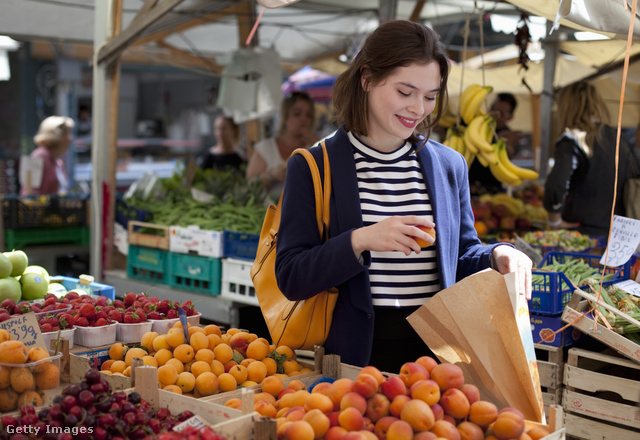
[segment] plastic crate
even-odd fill
[[[222,277],[221,296],[237,302],[255,306],[259,306],[254,287],[252,282],[250,273],[253,262],[239,259],[222,259]]]
[[[80,196],[60,196],[50,195],[30,196],[4,195],[2,202],[4,225],[5,229],[44,228],[76,226],[88,226],[90,217],[88,199],[88,195]]]
[[[226,258],[236,258],[254,260],[256,256],[260,237],[259,234],[255,234],[236,232],[225,230],[224,233],[224,249],[223,256]]]
[[[143,222],[151,222],[153,218],[153,213],[149,211],[140,209],[125,202],[121,197],[117,197],[116,202],[115,221],[121,225],[126,229],[130,220],[133,220]]]
[[[211,295],[219,295],[221,287],[221,260],[217,258],[169,252],[169,285],[176,288],[189,291]]]
[[[90,228],[78,226],[77,227],[45,228],[41,229],[37,228],[29,229],[5,229],[5,249],[21,249],[28,245],[60,244],[67,243],[88,246],[90,243]]]
[[[115,288],[109,285],[93,282],[88,285],[80,284],[80,280],[77,278],[62,276],[51,276],[49,282],[52,283],[60,283],[68,290],[80,290],[92,295],[103,296],[111,300],[115,300]]]
[[[565,274],[561,272],[551,272],[534,270],[532,275],[539,275],[543,276],[543,283],[533,283],[532,288],[532,299],[528,301],[530,312],[546,315],[557,315],[562,314],[574,291],[573,284]],[[570,259],[584,259],[591,267],[599,269],[601,274],[614,274],[612,280],[603,282],[604,287],[624,280],[629,279],[631,266],[630,261],[619,267],[608,267],[603,271],[603,267],[599,263],[601,256],[588,254],[555,252],[548,252],[538,266],[540,268],[555,261],[562,263]],[[565,286],[563,289],[563,282]]]
[[[130,245],[127,258],[127,277],[154,283],[164,284],[168,284],[168,266],[169,252],[164,250],[133,245]]]
[[[168,226],[130,220],[128,223],[128,230],[127,237],[129,244],[142,246],[152,248],[156,248],[166,250],[170,250],[170,227]]]

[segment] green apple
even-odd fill
[[[17,303],[20,301],[22,293],[21,289],[21,285],[19,281],[12,277],[0,278],[0,302],[6,299],[13,299]]]
[[[28,258],[24,251],[18,250],[14,250],[9,252],[4,252],[3,255],[9,259],[13,266],[13,269],[10,275],[14,277],[21,275],[25,270],[28,266]]]
[[[11,261],[4,255],[0,255],[0,279],[8,277],[11,275],[13,268]]]
[[[47,278],[35,273],[23,273],[20,278],[20,283],[22,287],[22,300],[29,300],[42,299],[46,295],[49,283]]]
[[[49,278],[49,274],[47,270],[41,266],[33,265],[27,267],[22,274],[33,273],[34,273],[39,275],[45,279],[48,280]]]

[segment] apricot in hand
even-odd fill
[[[434,238],[434,244],[436,237],[436,233],[434,228],[429,228],[422,226],[416,226],[416,227],[425,232],[426,232]],[[420,238],[416,237],[412,237],[419,245],[422,249],[431,245],[424,240]]]

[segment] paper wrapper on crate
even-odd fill
[[[544,409],[526,299],[524,295],[517,295],[516,273],[504,275],[489,269],[468,277],[440,292],[430,299],[407,319],[423,340],[441,361],[458,365],[463,369],[466,382],[478,385],[482,399],[491,401],[500,408],[508,406],[521,410],[527,420],[545,423]]]

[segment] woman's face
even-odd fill
[[[440,91],[440,67],[435,61],[428,64],[413,64],[395,69],[391,74],[380,83],[366,85],[366,71],[363,75],[362,82],[368,93],[367,99],[368,105],[367,111],[368,121],[366,142],[372,147],[384,151],[392,151],[400,146],[408,138],[413,134],[418,124],[424,120],[435,108],[437,95]]]
[[[216,118],[214,125],[214,134],[216,138],[218,143],[225,145],[233,145],[235,141],[234,137],[235,135],[233,128],[228,121],[224,118]]]
[[[307,101],[302,99],[298,99],[291,108],[285,122],[285,132],[291,135],[298,136],[308,136],[313,129],[312,104]]]

